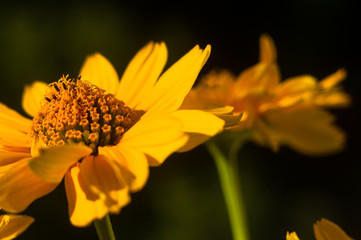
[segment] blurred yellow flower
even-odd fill
[[[87,58],[80,72],[81,78],[71,79],[66,76],[48,85],[39,81],[25,87],[22,104],[24,109],[33,119],[26,118],[0,103],[0,206],[10,212],[21,212],[36,199],[51,192],[64,179],[69,207],[70,220],[74,226],[86,226],[94,220],[103,218],[107,213],[118,213],[122,207],[130,201],[129,192],[138,191],[145,185],[149,172],[149,166],[160,165],[172,152],[190,149],[223,129],[224,121],[209,113],[196,110],[178,110],[185,97],[191,88],[197,76],[210,54],[210,45],[203,50],[196,46],[160,76],[167,59],[167,49],[164,43],[149,43],[138,52],[129,64],[120,81],[116,71],[108,60],[98,53]]]
[[[327,107],[344,107],[350,105],[350,98],[338,85],[346,76],[346,71],[342,69],[320,81],[309,75],[298,76],[281,81],[280,71],[276,61],[276,50],[272,39],[267,35],[262,35],[260,39],[260,62],[244,71],[237,77],[227,70],[213,71],[204,76],[199,83],[189,94],[184,102],[183,107],[189,108],[202,106],[211,106],[209,111],[226,120],[226,128],[230,130],[239,130],[252,129],[252,139],[258,143],[269,147],[275,151],[279,149],[280,145],[285,144],[302,153],[313,155],[331,153],[342,149],[345,137],[342,131],[333,125],[334,118],[322,108]],[[240,121],[235,117],[242,115]],[[215,107],[215,103],[220,104]]]
[[[316,240],[352,240],[339,226],[332,222],[326,219],[320,219],[322,220],[316,222],[313,227]],[[287,231],[286,240],[300,240],[295,232],[289,233]]]
[[[31,223],[35,220],[31,217],[23,215],[18,215],[8,214],[6,215],[0,215],[0,240],[10,240],[15,238],[16,237],[28,228]]]

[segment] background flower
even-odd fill
[[[252,237],[263,240],[265,232],[276,239],[284,239],[285,230],[296,229],[303,239],[313,239],[313,231],[309,224],[322,217],[334,220],[356,239],[361,239],[359,220],[360,213],[361,191],[357,186],[361,164],[359,160],[358,141],[361,130],[359,126],[360,118],[356,113],[360,111],[360,99],[359,94],[361,74],[359,68],[357,28],[358,18],[356,2],[352,0],[316,1],[303,1],[241,2],[242,8],[235,7],[233,1],[220,1],[215,4],[195,2],[183,2],[174,7],[174,1],[160,5],[154,2],[140,3],[134,0],[123,3],[111,1],[74,1],[50,2],[9,1],[1,4],[0,25],[1,101],[21,112],[20,100],[23,86],[36,80],[53,79],[54,73],[76,75],[85,55],[98,51],[108,58],[120,73],[124,71],[126,65],[136,51],[150,40],[165,41],[169,50],[169,63],[174,62],[197,43],[203,48],[208,44],[212,44],[212,53],[201,75],[215,68],[227,68],[235,74],[257,62],[258,42],[260,33],[270,33],[277,45],[278,59],[284,78],[310,72],[320,80],[343,66],[348,72],[347,80],[343,84],[353,98],[352,108],[332,111],[337,117],[337,124],[349,135],[345,151],[326,158],[306,158],[285,148],[276,155],[250,143],[245,148],[248,156],[239,164],[245,189]],[[174,155],[160,168],[154,168],[152,176],[145,189],[132,197],[132,204],[125,208],[120,216],[112,219],[115,233],[131,239],[147,239],[168,240],[170,235],[177,239],[229,239],[230,232],[223,200],[213,164],[202,146],[191,152]],[[71,238],[93,238],[93,227],[75,230],[70,224],[62,225],[68,220],[67,207],[58,203],[66,201],[64,189],[61,185],[52,193],[41,199],[26,211],[28,215],[34,216],[37,220],[19,239],[47,239],[50,232],[55,239]],[[48,215],[53,216],[53,221],[48,221]],[[45,203],[49,208],[43,209]]]

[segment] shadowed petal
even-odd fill
[[[105,156],[113,161],[117,162],[122,167],[129,170],[133,176],[130,183],[130,191],[137,191],[144,187],[149,175],[149,168],[146,156],[139,150],[125,148],[120,144],[116,146],[102,147],[99,148],[99,154],[105,155]]]
[[[160,164],[172,153],[184,145],[188,138],[183,132],[181,122],[175,117],[169,114],[153,114],[145,119],[142,119],[138,122],[129,130],[125,133],[120,145],[126,149],[137,149],[154,158],[157,163]]]
[[[322,220],[316,222],[313,226],[316,240],[352,240],[339,226],[330,221],[326,219],[320,219]]]
[[[43,149],[40,151],[40,155],[34,158],[29,161],[29,165],[32,171],[41,178],[46,181],[50,182],[59,183],[62,179],[65,173],[69,167],[84,157],[91,154],[92,149],[84,145],[80,144],[68,144],[61,146],[55,146],[47,149]]]

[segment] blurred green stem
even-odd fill
[[[94,224],[99,238],[99,240],[116,240],[112,227],[112,226],[109,215],[108,213],[103,219],[99,220],[94,220]]]
[[[214,159],[220,180],[221,185],[227,208],[234,240],[249,240],[249,235],[244,206],[242,199],[238,170],[237,161],[237,153],[243,142],[242,139],[236,139],[228,149],[227,156],[224,154],[216,143],[216,142],[212,140],[207,141],[206,145],[210,154],[211,154]]]

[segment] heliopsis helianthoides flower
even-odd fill
[[[352,240],[339,226],[332,222],[326,219],[320,219],[322,220],[318,221],[313,225],[315,237],[316,240]],[[287,231],[286,240],[300,240],[295,232],[290,233],[288,232]]]
[[[176,151],[189,150],[223,129],[224,121],[209,113],[196,110],[178,110],[210,53],[210,45],[203,50],[196,46],[161,75],[167,59],[167,50],[164,43],[149,43],[137,53],[127,67],[120,81],[115,70],[109,61],[99,54],[92,55],[87,58],[80,72],[80,77],[74,79],[64,76],[57,81],[50,84],[37,82],[25,88],[22,104],[24,109],[33,119],[28,119],[0,103],[0,207],[9,212],[21,212],[34,200],[52,191],[64,179],[69,208],[70,220],[74,226],[86,226],[94,220],[103,218],[107,213],[118,213],[122,207],[130,201],[129,192],[140,190],[144,185],[148,177],[149,166],[159,165],[172,153]]]
[[[329,107],[344,107],[349,105],[351,99],[338,85],[346,76],[346,71],[342,69],[320,81],[309,75],[303,75],[294,77],[281,81],[280,71],[276,61],[276,50],[272,39],[267,35],[262,35],[260,39],[260,62],[244,71],[237,77],[227,70],[213,71],[204,76],[199,83],[188,95],[183,106],[188,108],[200,105],[206,106],[213,102],[233,107],[233,112],[229,109],[218,107],[225,112],[219,111],[214,114],[226,120],[228,129],[239,130],[250,129],[252,139],[258,143],[269,147],[277,151],[282,144],[287,145],[300,152],[306,154],[315,155],[332,153],[343,148],[345,136],[333,123],[335,118],[323,109]],[[234,115],[242,113],[242,119],[237,122],[227,122],[230,117],[234,120]]]
[[[34,219],[30,216],[22,215],[7,214],[5,215],[0,215],[0,240],[9,240],[13,239],[26,230],[29,226],[29,225],[33,223]]]

